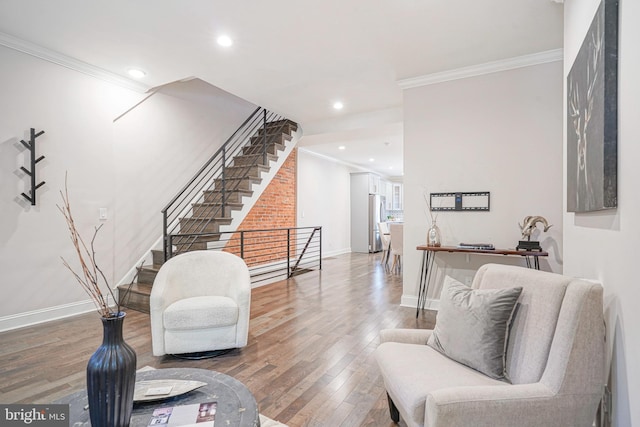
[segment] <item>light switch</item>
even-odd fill
[[[108,209],[106,208],[99,208],[99,219],[102,220],[107,220],[108,218]]]

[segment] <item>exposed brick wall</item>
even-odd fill
[[[238,230],[251,230],[272,229],[290,227],[296,227],[297,221],[297,205],[296,201],[297,191],[297,149],[294,149],[243,221]],[[273,233],[245,233],[245,248],[244,258],[248,265],[258,265],[279,260],[286,259],[287,250],[286,241],[287,237],[286,230],[275,234]],[[294,255],[295,237],[295,232],[291,231],[291,254]],[[239,255],[240,251],[238,247],[230,248],[228,244],[225,250]],[[235,233],[230,240],[236,245],[240,238],[239,233]]]

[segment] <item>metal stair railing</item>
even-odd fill
[[[221,250],[235,254],[244,259],[249,269],[252,283],[257,283],[282,277],[288,278],[309,271],[322,269],[322,226],[312,226],[308,227],[293,227],[269,229],[254,229],[230,231],[215,233],[219,239],[216,243],[218,248],[209,248],[209,250]],[[169,244],[172,240],[189,237],[189,235],[178,234],[169,236]],[[203,234],[197,234],[193,236],[203,236]]]
[[[165,261],[173,256],[175,246],[182,252],[200,248],[201,244],[217,237],[212,235],[210,227],[216,228],[216,220],[231,218],[229,203],[230,196],[236,192],[237,200],[241,200],[242,194],[247,194],[251,190],[243,190],[241,186],[243,181],[251,178],[251,170],[261,165],[269,167],[269,145],[279,143],[283,133],[289,133],[291,127],[297,128],[295,123],[276,113],[258,107],[201,168],[193,177],[162,210],[163,220],[163,248]],[[202,215],[194,215],[193,205],[199,202],[205,204]],[[233,162],[242,155],[246,156],[241,165]],[[232,175],[230,171],[231,166],[237,166]],[[207,198],[205,191],[210,191],[211,195]],[[205,207],[207,203],[211,203],[210,208]]]
[[[316,231],[320,232],[317,240],[318,244],[318,253],[321,255],[322,247],[322,237],[321,239],[322,227],[315,227],[312,231],[302,249],[299,256],[297,258],[294,267],[288,267],[289,273],[289,277],[293,276],[297,272],[300,267],[300,265],[303,260],[305,255],[309,249],[314,239]],[[322,261],[321,262],[321,256],[319,258],[319,269],[321,269]],[[288,239],[290,242],[290,229],[288,235]]]

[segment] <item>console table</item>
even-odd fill
[[[158,380],[173,379],[203,381],[207,385],[187,393],[170,398],[156,401],[134,403],[130,427],[148,427],[154,409],[169,406],[175,406],[214,401],[218,402],[215,418],[215,426],[260,427],[257,403],[250,391],[239,381],[227,375],[215,371],[191,368],[169,368],[136,372],[136,380]],[[90,427],[90,422],[87,401],[86,390],[82,390],[58,400],[54,403],[70,404],[70,425],[74,427]]]
[[[418,317],[420,310],[424,309],[432,269],[436,253],[440,252],[457,253],[497,255],[525,257],[526,263],[528,268],[534,268],[539,270],[539,257],[544,257],[548,256],[548,252],[540,251],[527,251],[511,249],[478,249],[444,246],[436,247],[424,245],[419,245],[415,249],[423,251],[419,287],[416,317]]]

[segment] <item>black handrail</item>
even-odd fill
[[[251,183],[260,181],[260,170],[267,170],[269,163],[269,151],[273,148],[275,154],[277,144],[282,144],[284,135],[296,129],[297,125],[280,115],[258,106],[242,124],[163,209],[163,248],[165,261],[173,256],[174,246],[179,245],[180,252],[203,248],[206,244],[206,235],[212,231],[217,232],[221,222],[230,223],[230,203],[241,203],[242,196],[251,195]],[[231,198],[234,194],[236,198],[234,202]]]
[[[169,243],[172,244],[172,239],[183,239],[189,237],[215,237],[218,247],[208,250],[222,250],[236,254],[245,260],[249,268],[253,283],[284,276],[288,278],[305,271],[322,269],[322,226],[312,226],[310,227],[287,227],[281,228],[240,230],[212,233],[190,233],[169,235]],[[290,268],[293,261],[294,267]]]

